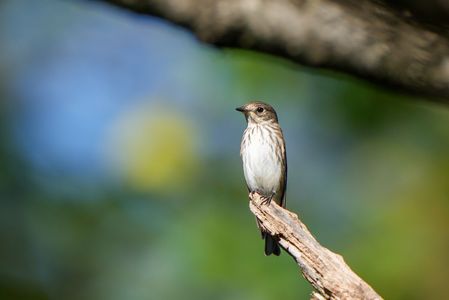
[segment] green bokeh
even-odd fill
[[[97,3],[46,1],[40,10],[23,11],[12,1],[6,1],[4,13],[12,20],[23,13],[33,22],[46,26],[24,41],[13,34],[1,34],[0,79],[0,299],[306,299],[312,290],[291,258],[284,253],[279,257],[264,257],[263,244],[248,206],[245,186],[238,153],[245,120],[232,109],[250,99],[266,100],[276,107],[286,136],[289,163],[288,208],[298,213],[323,245],[342,255],[351,267],[387,299],[445,299],[449,273],[449,110],[445,107],[328,71],[309,70],[276,58],[246,51],[211,49],[167,24],[144,23],[143,19]],[[54,52],[62,56],[61,64],[73,58],[70,53],[82,56],[85,44],[115,54],[115,58],[126,56],[129,49],[101,48],[105,41],[115,40],[116,29],[130,34],[129,40],[117,33],[118,46],[147,38],[134,32],[151,30],[151,39],[148,43],[160,47],[147,55],[165,57],[164,63],[153,68],[119,61],[140,75],[118,68],[124,77],[137,81],[145,73],[144,82],[159,82],[141,94],[134,95],[115,81],[104,85],[104,90],[123,94],[123,103],[96,147],[102,151],[101,160],[107,172],[91,177],[89,167],[73,175],[67,166],[49,162],[36,165],[20,138],[32,133],[33,127],[19,135],[17,127],[33,115],[23,115],[23,110],[40,102],[34,94],[23,100],[23,89],[32,85],[30,78],[52,68],[72,71],[72,66],[51,65]],[[177,115],[179,123],[170,121],[172,142],[163,145],[178,149],[174,164],[157,164],[158,157],[171,152],[158,153],[161,128],[148,130],[133,121],[134,111],[141,111],[152,121],[156,117],[168,120]],[[129,164],[129,141],[150,148],[142,160],[152,172],[147,188],[131,183]],[[185,48],[175,51],[159,31],[185,41]],[[89,60],[91,68],[113,68],[118,62]],[[176,172],[173,180],[153,181],[158,172]],[[118,134],[121,120],[128,120],[134,127]],[[94,84],[80,87],[86,97],[93,97]],[[23,33],[23,27],[17,28],[3,28],[2,32]],[[83,30],[87,20],[103,26]],[[185,143],[176,133],[195,141],[195,146]],[[72,138],[76,144],[87,133],[82,131]],[[171,64],[182,52],[185,57],[180,63]],[[106,40],[90,38],[90,30]],[[64,47],[68,35],[75,43]],[[18,58],[28,52],[26,64]],[[63,126],[65,120],[61,119],[54,126]],[[37,47],[19,47],[23,43]],[[162,103],[166,110],[156,110]],[[83,79],[74,75],[71,80]],[[132,160],[135,167],[140,161]]]

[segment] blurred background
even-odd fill
[[[191,33],[155,18],[137,15],[99,2],[43,0],[39,1],[3,0],[0,7],[0,299],[306,299],[312,290],[289,256],[264,257],[263,244],[248,206],[246,186],[239,156],[240,138],[246,125],[243,116],[233,109],[253,99],[266,101],[276,108],[286,137],[289,167],[287,207],[299,215],[323,245],[343,255],[349,265],[387,299],[444,299],[449,280],[449,109],[445,106],[414,99],[334,73],[307,69],[276,58],[240,50],[220,50],[199,43]]]

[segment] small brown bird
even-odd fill
[[[286,200],[285,196],[287,180],[287,163],[285,143],[282,131],[279,125],[277,115],[273,107],[263,102],[253,101],[235,109],[243,113],[247,121],[247,127],[243,134],[240,153],[243,163],[244,174],[249,192],[257,192],[264,198],[267,205],[272,200],[285,208]],[[262,238],[265,239],[265,255],[280,255],[280,248],[275,237],[261,230]],[[261,228],[257,219],[256,220],[259,228]]]

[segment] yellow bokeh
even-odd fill
[[[163,192],[172,190],[190,183],[194,175],[197,163],[196,138],[196,131],[188,118],[181,111],[175,111],[171,108],[149,104],[136,108],[124,114],[117,123],[112,133],[111,151],[114,164],[118,166],[119,170],[127,184],[133,188],[139,190]]]

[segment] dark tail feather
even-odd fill
[[[265,244],[265,255],[270,256],[268,255],[275,254],[273,255],[279,256],[281,252],[278,244],[274,237],[266,233],[264,234]]]

